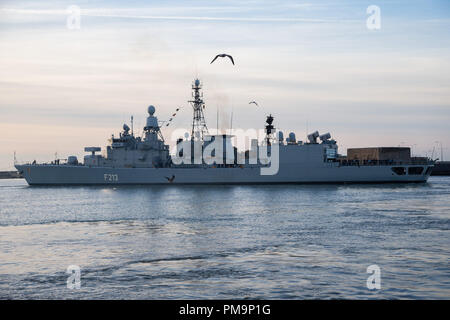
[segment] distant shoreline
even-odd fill
[[[0,179],[8,179],[23,178],[19,173],[18,171],[0,171]]]

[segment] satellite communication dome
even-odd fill
[[[195,83],[195,86],[199,86],[200,84],[200,80],[198,79],[196,79],[194,83]]]
[[[293,143],[297,142],[296,141],[296,137],[294,132],[290,132],[289,135],[289,141]]]
[[[148,112],[151,116],[152,115],[154,114],[156,109],[155,108],[153,105],[150,105],[148,108]]]

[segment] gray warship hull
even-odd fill
[[[432,165],[420,166],[424,169],[421,174],[408,174],[408,166],[404,166],[406,174],[399,175],[392,171],[393,166],[340,166],[331,164],[320,167],[311,167],[292,165],[282,166],[276,175],[260,175],[260,167],[213,168],[215,167],[193,168],[180,167],[170,168],[123,168],[75,166],[65,165],[28,165],[16,165],[17,170],[21,173],[29,185],[130,185],[135,184],[139,185],[150,184],[154,185],[175,184],[269,184],[292,183],[349,183],[426,182],[430,175]]]
[[[134,135],[134,130],[125,123],[118,137],[113,135],[103,155],[97,154],[101,147],[86,147],[84,151],[92,153],[84,156],[84,160],[81,164],[75,156],[68,156],[66,164],[57,159],[49,164],[37,164],[35,160],[30,164],[15,164],[17,169],[30,185],[103,185],[152,184],[156,185],[171,184],[258,184],[303,183],[352,183],[425,182],[429,178],[434,162],[429,158],[411,157],[410,148],[350,148],[348,156],[340,156],[336,142],[329,133],[321,135],[316,131],[307,136],[308,142],[298,141],[292,131],[284,142],[283,132],[277,131],[272,124],[274,119],[272,115],[266,116],[265,135],[261,143],[256,139],[244,136],[243,138],[251,141],[251,148],[240,153],[232,144],[233,134],[223,134],[209,135],[203,113],[205,106],[200,90],[202,86],[198,78],[192,84],[193,98],[190,102],[194,112],[191,135],[185,133],[185,139],[178,137],[175,152],[172,156],[162,134],[160,123],[155,115],[156,108],[151,105],[147,109],[148,115],[142,136]],[[173,118],[169,118],[168,126]]]

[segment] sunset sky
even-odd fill
[[[191,81],[198,76],[203,81],[206,118],[210,128],[216,128],[216,113],[219,108],[220,128],[227,129],[233,109],[233,128],[262,128],[266,114],[274,114],[276,127],[287,133],[293,130],[299,139],[305,140],[306,131],[330,132],[344,155],[349,147],[378,146],[412,146],[414,154],[429,155],[440,157],[439,141],[443,144],[444,159],[450,159],[450,1],[205,1],[2,1],[0,6],[0,170],[12,170],[14,150],[19,161],[53,161],[55,152],[63,159],[72,154],[82,158],[84,146],[105,146],[112,133],[118,134],[124,122],[134,115],[136,128],[143,127],[148,104],[156,105],[158,120],[168,120],[177,107],[183,107],[170,128],[189,128],[193,112],[188,103]],[[381,29],[368,30],[366,8],[374,4],[381,9]],[[67,28],[68,6],[77,5],[81,9],[80,28]],[[233,54],[236,66],[224,59],[209,63],[217,53]],[[255,99],[261,107],[247,104]],[[169,139],[172,131],[163,129]]]

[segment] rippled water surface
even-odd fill
[[[209,186],[119,187],[29,187],[24,180],[0,180],[0,298],[117,299],[122,298],[137,299],[260,298],[265,299],[364,298],[450,298],[450,177],[432,177],[426,184],[346,185]],[[366,288],[367,266],[377,264],[381,270],[381,289],[373,291]],[[81,267],[81,289],[68,289],[66,269],[70,264]]]

